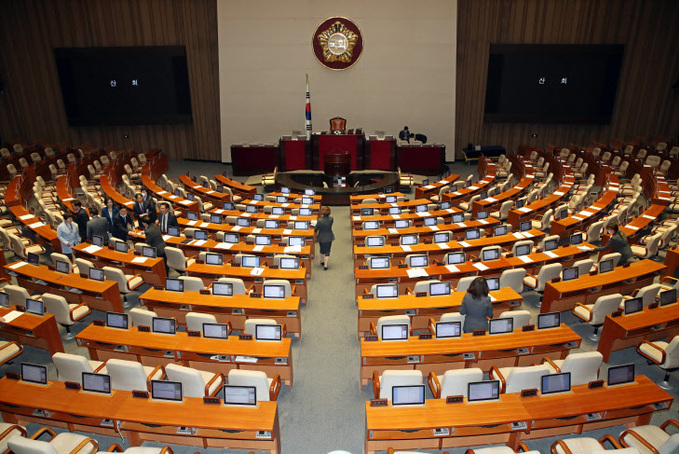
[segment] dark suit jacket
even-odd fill
[[[119,212],[119,208],[118,207],[114,205],[112,209],[113,209],[113,213],[111,217],[108,212],[108,208],[107,207],[103,207],[101,215],[108,221],[109,225],[109,231],[113,231],[113,219],[117,216]]]
[[[102,236],[104,239],[104,244],[108,244],[109,234],[110,228],[107,220],[100,216],[98,216],[91,219],[87,224],[87,238],[91,243],[93,236]]]
[[[168,216],[167,225],[166,227],[177,226],[179,225],[176,216],[170,211],[168,211],[167,216]],[[159,227],[161,228],[161,232],[163,233],[167,233],[167,229],[163,229],[163,215],[161,212],[158,216]]]
[[[159,257],[165,257],[165,248],[166,244],[162,237],[162,234],[158,226],[154,224],[150,224],[145,233],[146,237],[145,242],[149,245],[155,248]]]
[[[78,226],[81,239],[84,242],[87,238],[87,224],[89,220],[89,216],[84,208],[81,207],[74,215],[74,220]]]
[[[154,223],[157,217],[157,213],[155,209],[155,203],[152,199],[148,199],[143,202],[141,208],[136,200],[133,207],[133,212],[134,216],[137,221],[140,228],[142,228],[140,217],[145,214],[148,214],[151,222]]]
[[[114,218],[113,223],[112,236],[120,239],[124,241],[127,239],[128,233],[129,230],[134,229],[134,224],[132,218],[128,212],[126,219],[127,222],[125,222],[120,214],[117,214]]]

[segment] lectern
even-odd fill
[[[334,177],[341,177],[348,176],[351,170],[351,155],[348,153],[330,153],[325,155],[324,160],[324,173],[329,176]]]

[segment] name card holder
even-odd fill
[[[525,389],[521,391],[521,397],[530,397],[537,396],[538,392],[539,391],[535,388],[531,388],[533,389]]]
[[[370,406],[373,407],[387,407],[388,405],[388,400],[386,399],[371,399],[370,402]]]
[[[464,401],[464,397],[461,395],[457,395],[453,396],[447,396],[446,399],[446,403],[449,404],[457,403],[461,403]]]
[[[93,319],[93,324],[96,326],[106,326],[105,322],[106,321],[102,320],[95,319],[94,321]]]
[[[149,397],[149,391],[133,390],[132,393],[133,398],[139,398],[148,399]]]
[[[64,381],[65,389],[77,390],[80,390],[81,388],[81,387],[80,383],[68,381],[66,381],[65,383]]]
[[[253,336],[250,334],[240,334],[239,336],[239,340],[253,340]]]
[[[592,389],[603,388],[604,384],[604,380],[593,380],[595,381],[590,381],[588,384],[588,389]]]

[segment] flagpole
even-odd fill
[[[305,111],[306,131],[306,135],[308,141],[311,137],[312,126],[311,121],[311,108],[310,101],[309,80],[309,76],[310,75],[306,74],[306,106]]]

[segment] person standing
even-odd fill
[[[614,220],[609,223],[606,229],[607,232],[610,236],[609,240],[605,245],[595,248],[593,252],[599,252],[606,251],[610,249],[614,252],[620,253],[621,257],[617,265],[620,267],[635,257],[631,249],[629,242],[625,233],[619,229],[618,222]]]
[[[112,236],[126,242],[128,234],[130,230],[134,230],[134,223],[131,217],[128,213],[127,207],[123,205],[120,209],[119,214],[115,217],[113,221],[113,225]]]
[[[84,242],[86,240],[87,224],[89,220],[89,216],[86,210],[82,206],[81,202],[78,200],[74,200],[72,204],[74,211],[74,219],[78,227],[80,236],[80,242]]]
[[[332,229],[334,219],[330,216],[331,212],[330,208],[327,206],[323,206],[320,210],[320,215],[314,229],[314,241],[318,242],[320,247],[321,260],[324,266],[324,270],[328,270],[328,263],[332,242],[335,238]]]
[[[145,201],[141,193],[137,193],[135,196],[135,202],[133,206],[133,210],[134,218],[137,220],[139,228],[142,228],[141,217],[145,214],[149,214],[147,201]]]
[[[165,257],[165,250],[166,244],[163,238],[163,236],[158,225],[151,221],[150,216],[147,214],[141,216],[140,221],[145,232],[145,242],[150,246],[155,248],[158,257]]]
[[[176,216],[171,212],[169,203],[165,202],[160,202],[160,213],[156,222],[159,226],[161,233],[167,233],[169,227],[175,226],[179,226]]]
[[[72,253],[72,247],[80,243],[80,238],[78,226],[77,224],[73,222],[73,214],[67,212],[64,216],[64,220],[57,228],[57,236],[61,244],[62,253],[67,256],[68,256],[71,261],[73,260]]]
[[[95,207],[90,208],[90,213],[93,218],[88,221],[86,228],[87,232],[86,236],[88,241],[92,242],[93,236],[101,236],[103,239],[103,243],[104,245],[108,244],[109,236],[109,230],[110,232],[108,221],[104,218],[98,215],[98,209]]]
[[[106,219],[109,224],[109,231],[113,232],[113,219],[117,216],[119,212],[119,208],[115,205],[113,200],[108,196],[105,201],[105,206],[102,210],[102,216]]]
[[[463,328],[463,332],[470,333],[476,330],[488,331],[488,319],[493,317],[493,310],[491,301],[489,295],[489,289],[485,278],[478,277],[472,281],[463,299],[460,309],[460,314],[465,315]]]

